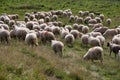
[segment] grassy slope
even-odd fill
[[[63,59],[60,58],[54,54],[49,44],[47,45],[43,45],[41,44],[37,47],[31,48],[27,46],[22,42],[17,42],[19,41],[11,40],[11,45],[7,46],[8,45],[2,44],[0,46],[0,80],[7,80],[5,79],[12,80],[47,80],[45,79],[52,80],[62,79],[65,80],[80,80],[78,79],[85,80],[102,80],[100,79],[107,80],[119,80],[120,72],[120,66],[118,61],[114,59],[114,56],[110,57],[109,58],[109,53],[107,48],[105,44],[104,48],[104,64],[102,65],[98,62],[99,63],[86,62],[82,61],[82,57],[87,51],[89,47],[82,45],[80,41],[76,39],[76,41],[73,48],[71,48],[65,47],[64,51],[64,55]],[[66,9],[70,8],[73,12],[75,14],[77,14],[79,10],[86,10],[104,13],[107,19],[109,17],[112,18],[113,22],[111,27],[113,27],[116,25],[120,25],[120,14],[119,16],[120,10],[120,2],[116,0],[106,0],[108,1],[100,0],[101,1],[95,0],[33,0],[27,0],[27,3],[26,0],[1,0],[0,7],[0,13],[17,13],[20,15],[20,19],[22,20],[25,12],[38,11],[48,11],[51,9],[56,9],[54,10],[61,9]]]

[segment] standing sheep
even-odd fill
[[[103,61],[103,51],[102,47],[95,46],[97,47],[93,47],[88,50],[88,51],[83,57],[84,60],[92,60],[92,61],[96,60],[100,60],[101,64]]]
[[[115,54],[115,58],[116,58],[116,54],[117,56],[119,49],[120,51],[120,45],[109,42],[108,41],[107,45],[110,49],[110,57],[112,52]]]
[[[30,32],[32,33],[28,33],[25,38],[25,41],[28,45],[32,46],[36,45],[34,46],[38,46],[38,42],[36,33]]]
[[[58,53],[61,58],[63,55],[63,50],[64,44],[60,41],[52,40],[51,46],[53,49],[55,54],[57,54]]]
[[[68,46],[73,46],[74,40],[74,36],[73,35],[69,33],[69,35],[68,33],[65,37],[65,41]]]

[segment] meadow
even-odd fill
[[[65,46],[64,51],[63,57],[61,59],[59,56],[55,55],[52,49],[50,44],[42,45],[44,44],[39,44],[39,46],[35,47],[32,48],[25,44],[25,42],[12,39],[10,45],[9,45],[2,43],[0,45],[0,80],[120,80],[120,62],[116,58],[115,60],[113,53],[111,57],[109,55],[109,50],[106,45],[106,44],[103,46],[104,50],[104,60],[102,65],[98,60],[94,63],[90,61],[83,61],[82,57],[87,51],[90,47],[91,46],[86,46],[81,43],[80,39],[77,39],[74,44],[72,48]],[[72,9],[71,10],[76,16],[80,10],[85,11],[87,10],[91,12],[97,12],[102,13],[104,14],[106,19],[111,17],[112,21],[112,26],[111,24],[110,28],[115,28],[115,27],[120,25],[120,0],[0,0],[0,14],[2,15],[3,13],[12,14],[19,14],[19,20],[24,20],[24,14],[27,12],[41,11],[60,10]],[[73,23],[68,22],[68,18],[64,19],[60,18],[58,19],[63,22],[65,24],[70,24],[72,25]],[[106,43],[108,41],[110,40],[106,40]]]

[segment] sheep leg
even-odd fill
[[[112,50],[110,48],[110,52],[109,56],[111,56],[111,54]]]

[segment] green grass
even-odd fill
[[[11,40],[11,44],[9,45],[4,44],[0,44],[0,80],[60,80],[110,80],[119,80],[120,74],[120,66],[119,61],[115,60],[113,53],[111,57],[110,58],[108,48],[107,48],[105,43],[104,48],[104,61],[102,65],[98,60],[94,63],[90,62],[92,61],[87,61],[87,62],[82,60],[83,55],[85,54],[90,47],[91,46],[86,46],[81,43],[80,39],[77,39],[74,44],[73,47],[70,48],[66,46],[65,45],[64,52],[62,60],[59,56],[55,55],[50,46],[50,44],[45,45],[41,44],[40,43],[38,47],[28,47],[24,42],[20,42],[15,40]],[[63,10],[67,9],[71,9],[74,15],[78,15],[78,11],[83,10],[83,11],[87,10],[93,12],[99,12],[105,14],[105,18],[111,18],[112,20],[112,24],[110,28],[120,25],[120,1],[118,0],[67,0],[26,0],[0,0],[0,14],[4,13],[11,14],[19,14],[20,18],[18,19],[23,20],[25,12],[42,11],[58,10],[61,9]],[[60,21],[64,22],[64,24],[74,24],[68,22],[68,18],[66,19],[59,18]]]

